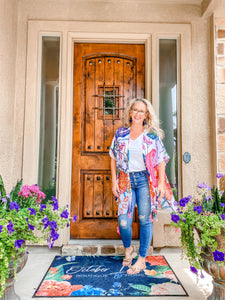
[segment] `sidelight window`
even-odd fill
[[[179,121],[179,96],[178,89],[179,91],[178,72],[178,41],[175,39],[160,39],[159,42],[159,116],[161,124],[161,128],[164,130],[165,136],[163,141],[166,149],[170,157],[170,160],[167,166],[166,171],[170,184],[172,188],[175,199],[177,199],[178,195],[178,191],[179,181],[178,183],[179,173],[178,163],[179,155]]]
[[[60,64],[60,37],[52,36],[43,36],[41,40],[41,68],[40,115],[39,144],[38,182],[38,184],[42,190],[46,193],[46,199],[50,199],[56,195],[57,170],[58,168],[58,140],[59,130],[58,126],[59,122],[59,102],[60,98],[59,95],[60,88],[59,84]]]

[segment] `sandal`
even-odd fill
[[[129,254],[129,257],[128,258],[124,258],[122,264],[124,266],[128,266],[129,268],[131,264],[133,259],[137,256],[137,253],[135,252],[134,251],[133,245],[132,248]]]
[[[146,264],[144,263],[142,263],[138,266],[134,266],[138,263],[135,263],[134,265],[130,267],[127,271],[127,274],[132,275],[137,274],[146,269]]]

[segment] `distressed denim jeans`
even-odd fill
[[[132,193],[132,207],[134,208],[136,203],[137,205],[139,214],[140,230],[140,239],[139,256],[146,257],[152,238],[153,233],[152,222],[150,221],[151,207],[151,201],[150,196],[149,185],[146,171],[142,171],[138,172],[130,172],[130,178]],[[124,247],[128,249],[131,245],[132,235],[132,225],[134,209],[133,210],[130,217],[126,214],[121,215],[118,217],[120,232]]]

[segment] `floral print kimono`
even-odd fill
[[[158,209],[168,209],[176,211],[176,202],[174,198],[166,174],[165,177],[165,192],[164,197],[158,200],[156,195],[159,175],[158,166],[159,162],[165,161],[165,165],[169,161],[169,157],[161,140],[154,132],[144,132],[143,136],[142,153],[147,172],[151,199],[151,207],[152,213],[151,220],[156,220],[156,214]],[[129,216],[135,207],[132,207],[132,192],[130,182],[128,163],[129,161],[129,148],[130,128],[121,127],[117,130],[113,139],[109,153],[112,158],[116,160],[117,164],[117,177],[119,188],[119,199],[116,198],[118,209],[118,215],[124,214],[128,213]]]

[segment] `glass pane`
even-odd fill
[[[104,97],[105,110],[105,114],[109,114],[111,115],[113,114],[113,110],[111,109],[106,109],[109,108],[113,108],[114,106],[114,98],[109,96],[112,95],[113,95],[113,90],[109,91],[105,91],[105,95],[107,95],[107,97]]]
[[[159,116],[161,124],[161,128],[164,130],[165,136],[163,141],[166,149],[170,157],[170,160],[167,166],[166,171],[168,178],[172,188],[175,199],[177,200],[178,196],[178,142],[177,138],[178,122],[178,111],[177,76],[177,40],[173,39],[160,39],[159,42]]]
[[[59,71],[60,49],[60,37],[42,37],[42,59],[41,82],[40,116],[40,129],[39,152],[38,186],[46,193],[46,198],[47,200],[52,198],[52,196],[56,196],[56,191],[58,155],[58,122],[59,116],[58,112],[59,108]]]

